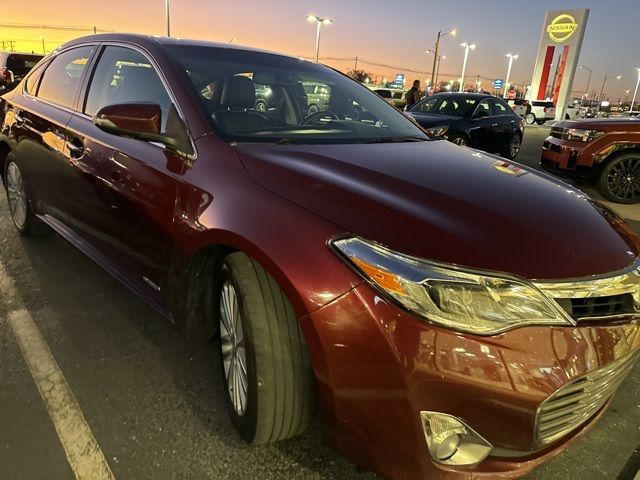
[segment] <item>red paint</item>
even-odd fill
[[[548,84],[549,80],[550,72],[552,66],[555,49],[555,46],[548,46],[546,50],[542,73],[540,82],[537,94],[537,100],[544,100],[546,97],[546,91]]]
[[[559,94],[563,79],[569,52],[569,46],[564,46],[560,57],[553,89],[553,103],[557,105]]]

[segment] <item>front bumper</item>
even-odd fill
[[[543,401],[572,380],[604,366],[640,348],[640,321],[608,326],[583,325],[576,327],[524,327],[494,336],[483,337],[458,333],[431,325],[404,312],[384,299],[366,283],[361,285],[307,317],[301,323],[306,334],[312,332],[316,341],[310,343],[321,398],[330,428],[329,437],[337,450],[355,462],[393,478],[518,478],[563,449],[577,436],[594,422],[604,409],[567,435],[549,445],[541,445],[536,439],[536,413]],[[458,417],[492,444],[494,449],[491,455],[475,467],[445,467],[432,461],[428,453],[420,419],[420,411],[437,411]]]
[[[588,180],[592,180],[595,174],[594,163],[594,156],[585,151],[587,144],[580,141],[572,141],[564,140],[549,136],[543,144],[540,166],[544,169],[557,175]]]

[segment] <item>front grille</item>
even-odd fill
[[[571,311],[567,312],[575,319],[593,317],[602,317],[616,315],[632,314],[636,312],[634,306],[632,293],[608,296],[587,298],[575,298],[571,299]]]
[[[554,442],[572,431],[587,421],[610,399],[632,368],[639,355],[640,350],[637,350],[615,361],[602,368],[593,371],[566,384],[550,396],[540,405],[536,417],[536,432],[539,443],[545,445]]]

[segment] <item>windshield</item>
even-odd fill
[[[464,116],[471,112],[478,100],[475,98],[460,96],[456,96],[448,94],[435,95],[424,100],[418,103],[408,110],[412,112],[440,115]]]
[[[410,120],[364,86],[329,68],[309,62],[275,54],[205,46],[169,45],[167,49],[187,75],[202,109],[210,120],[213,128],[223,139],[233,142],[328,143],[358,143],[390,141],[425,141],[429,138]]]

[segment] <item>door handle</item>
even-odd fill
[[[493,123],[495,124],[491,124],[491,127],[495,127],[498,126],[498,123]]]
[[[82,144],[78,145],[79,139],[74,139],[66,142],[66,148],[68,149],[70,157],[75,159],[79,158],[83,156],[85,150]]]

